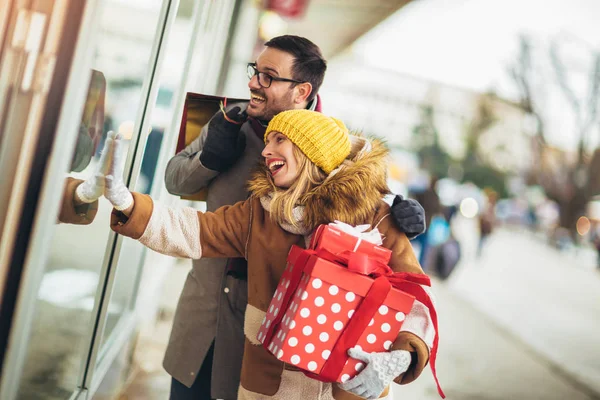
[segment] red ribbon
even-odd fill
[[[423,274],[403,273],[393,273],[383,276],[376,273],[371,276],[378,278],[383,277],[394,287],[404,292],[412,295],[427,307],[429,311],[435,331],[435,334],[430,359],[430,365],[439,395],[443,398],[446,397],[441,387],[437,376],[436,365],[437,354],[439,339],[437,313],[430,297],[421,285],[427,286],[431,286],[429,277]]]
[[[347,251],[339,254],[334,254],[324,249],[317,250],[303,250],[293,266],[289,285],[284,294],[280,310],[286,310],[302,276],[303,271],[309,258],[314,255],[341,265],[355,272],[373,277],[374,281],[372,285],[341,334],[333,348],[319,375],[307,371],[303,373],[312,378],[326,382],[335,382],[343,368],[347,357],[348,350],[354,346],[385,299],[392,287],[412,295],[429,309],[435,331],[433,346],[431,350],[430,362],[432,371],[440,397],[445,397],[438,380],[435,365],[439,338],[436,311],[428,295],[421,285],[431,286],[430,279],[426,274],[404,273],[395,273],[385,264],[371,258],[366,254]],[[267,331],[263,345],[267,350],[276,329],[280,324],[285,313],[280,311]]]

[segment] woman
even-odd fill
[[[238,393],[239,399],[350,399],[359,396],[370,398],[386,397],[390,382],[408,383],[417,378],[427,363],[435,332],[427,308],[417,301],[390,350],[386,352],[367,354],[357,349],[351,349],[349,355],[369,363],[356,377],[341,384],[324,383],[309,378],[292,366],[284,364],[262,347],[257,338],[258,330],[286,264],[287,255],[292,245],[306,246],[314,229],[321,224],[338,220],[354,225],[369,223],[384,235],[383,245],[394,252],[389,266],[396,272],[423,273],[406,236],[397,230],[389,213],[389,206],[381,199],[389,192],[386,183],[386,150],[381,143],[350,135],[342,122],[319,113],[306,110],[292,110],[280,113],[270,122],[265,134],[264,165],[250,183],[251,196],[246,201],[223,207],[212,213],[202,213],[192,208],[176,209],[161,207],[148,196],[129,192],[122,183],[107,174],[105,195],[116,208],[111,217],[111,227],[117,233],[134,238],[155,251],[174,256],[191,258],[210,257],[245,257],[248,261],[248,304],[245,321],[246,340],[240,388]]]

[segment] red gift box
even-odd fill
[[[373,278],[350,271],[345,267],[319,256],[319,251],[301,249],[295,245],[290,252],[286,269],[283,274],[257,338],[279,359],[317,375],[321,373],[334,348],[373,284]],[[325,379],[343,382],[357,374],[365,365],[359,361],[347,356],[347,349],[356,345],[361,347],[365,352],[380,352],[389,350],[397,335],[406,316],[412,308],[414,297],[393,287],[384,297],[383,302],[367,320],[368,325],[363,328],[357,338],[340,351],[343,365],[342,371]],[[280,313],[284,313],[278,326],[272,329],[272,339],[266,342],[269,329]],[[299,281],[294,288],[294,271],[301,271]],[[286,292],[289,299],[286,308],[285,303]]]
[[[439,337],[437,333],[437,315],[431,300],[421,285],[430,286],[430,279],[425,274],[395,273],[386,265],[391,256],[391,251],[364,240],[370,234],[359,234],[361,238],[332,225],[322,225],[315,232],[310,249],[305,250],[293,245],[288,256],[287,265],[259,330],[258,339],[267,349],[279,359],[303,369],[308,376],[326,382],[344,382],[358,374],[364,367],[363,363],[348,356],[347,350],[357,346],[368,352],[380,352],[389,350],[397,336],[404,320],[416,298],[428,308],[436,333],[430,355],[430,364],[440,397],[445,398],[437,378],[435,367]]]

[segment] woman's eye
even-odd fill
[[[280,136],[276,138],[277,142],[277,143],[281,143],[281,142],[285,141],[285,137],[284,136]]]

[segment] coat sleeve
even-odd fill
[[[176,195],[190,195],[198,192],[208,186],[211,181],[218,175],[218,172],[207,168],[200,163],[200,156],[208,131],[208,122],[202,129],[200,135],[185,148],[170,159],[167,165],[165,173],[165,185],[169,193]]]
[[[251,209],[250,201],[240,202],[232,206],[221,207],[213,213],[202,213],[190,207],[180,208],[174,208],[166,207],[154,202],[149,196],[133,192],[134,200],[134,207],[129,217],[114,209],[111,216],[111,228],[118,233],[140,241],[145,246],[162,254],[178,257],[197,259],[204,257],[245,257],[245,248],[249,230],[249,222]]]
[[[98,200],[88,204],[83,204],[79,206],[75,206],[73,199],[76,188],[84,181],[74,178],[68,177],[64,186],[61,207],[59,213],[58,219],[60,223],[64,223],[80,225],[87,225],[93,222],[94,219],[98,210]]]
[[[169,193],[176,195],[191,195],[196,193],[207,187],[213,179],[219,175],[219,172],[206,168],[200,161],[200,155],[204,146],[208,132],[209,121],[202,129],[200,135],[184,149],[170,159],[167,165],[165,173],[165,185]],[[236,106],[242,106],[246,103],[235,103],[228,105],[227,111]]]
[[[412,356],[411,365],[406,372],[395,379],[397,384],[406,384],[415,380],[421,373],[429,361],[430,350],[436,334],[429,309],[416,299],[412,308],[405,320],[399,333],[390,350],[405,350],[410,352]],[[420,266],[410,243],[405,234],[398,231],[390,215],[383,215],[378,225],[378,229],[384,236],[383,246],[392,250],[392,256],[390,262],[390,266],[395,272],[424,273]],[[427,287],[422,286],[433,303],[432,294]]]

